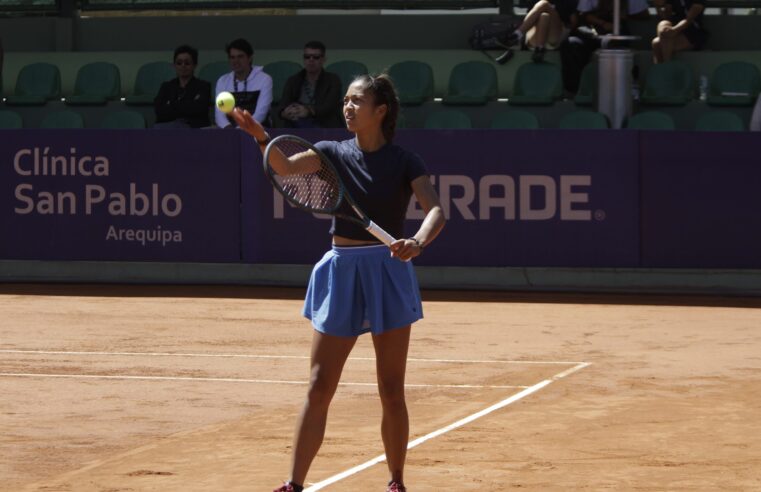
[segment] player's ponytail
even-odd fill
[[[388,74],[384,73],[375,76],[365,75],[357,77],[353,83],[357,83],[362,87],[363,91],[372,91],[374,98],[375,106],[385,104],[387,108],[386,114],[381,125],[381,129],[385,139],[390,144],[393,140],[395,134],[400,105],[398,96],[392,80]]]

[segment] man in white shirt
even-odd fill
[[[272,78],[263,71],[262,67],[253,65],[253,49],[250,43],[244,39],[236,39],[225,46],[232,71],[220,77],[216,84],[215,94],[225,91],[232,93],[235,98],[236,106],[248,110],[259,123],[267,124],[270,107],[272,100]],[[219,128],[235,127],[234,121],[215,107],[215,122]]]

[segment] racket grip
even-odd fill
[[[390,246],[396,239],[379,226],[372,221],[371,220],[365,229],[378,239],[388,246]]]

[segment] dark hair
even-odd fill
[[[306,48],[318,50],[324,55],[326,51],[326,47],[325,46],[322,42],[315,40],[307,42],[304,46],[304,49],[308,49]]]
[[[377,106],[385,104],[387,108],[386,114],[382,122],[382,130],[384,137],[388,143],[391,143],[395,135],[396,128],[400,107],[399,99],[393,82],[388,74],[384,73],[375,76],[369,75],[361,75],[357,77],[352,81],[351,85],[358,84],[364,92],[368,91],[372,92],[375,105]]]
[[[229,57],[230,49],[236,49],[242,51],[248,55],[249,57],[253,56],[254,52],[253,48],[250,43],[246,40],[242,38],[239,38],[232,41],[226,45],[225,50]]]
[[[181,45],[175,49],[174,54],[173,61],[177,59],[178,55],[186,53],[190,55],[193,61],[194,65],[198,65],[198,50],[188,45]]]

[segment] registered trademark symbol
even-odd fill
[[[606,219],[606,214],[604,210],[599,209],[594,212],[594,216],[595,220],[600,221],[602,221]]]

